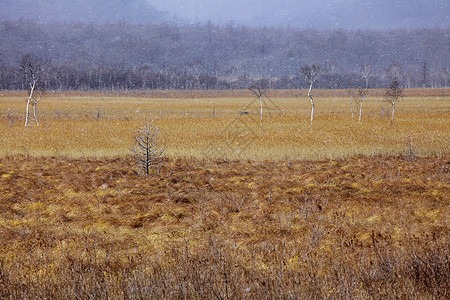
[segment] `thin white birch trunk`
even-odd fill
[[[393,108],[392,113],[392,122],[394,120],[395,106],[395,102],[393,102],[392,105]]]
[[[313,123],[314,113],[314,101],[312,96],[311,95],[312,88],[313,84],[310,84],[310,87],[308,92],[308,96],[311,102],[312,107],[311,112],[311,124]]]
[[[363,101],[364,100],[360,99],[359,110],[359,116],[358,123],[360,123],[361,125],[362,111]]]
[[[260,120],[262,123],[263,119],[263,105],[262,98],[261,96],[257,97],[259,98],[260,106]]]
[[[37,117],[37,107],[38,101],[35,101],[33,104],[33,111],[35,122],[36,120],[37,127],[39,127],[39,121]]]
[[[36,82],[33,82],[32,86],[31,84],[30,87],[30,94],[27,101],[26,112],[25,128],[26,126],[27,128],[29,116],[29,107],[30,103],[32,100],[33,93],[35,88]]]
[[[26,109],[26,115],[25,126],[26,128],[28,124],[29,110],[30,99],[28,99]]]
[[[354,118],[353,103],[353,96],[351,96],[351,114],[352,120]]]

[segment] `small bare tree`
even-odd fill
[[[351,89],[351,88],[347,90],[347,92],[350,96],[351,108],[352,118],[352,120],[354,115],[353,112],[353,101],[357,104],[359,112],[358,121],[359,124],[361,124],[362,114],[363,102],[368,93],[369,81],[370,75],[371,77],[372,70],[371,66],[369,64],[365,63],[362,67],[360,71],[362,76],[365,81],[365,89],[361,88],[356,91],[356,94],[358,96],[354,98],[355,94],[354,90]]]
[[[323,69],[320,65],[316,65],[312,64],[314,65],[308,66],[308,65],[301,68],[301,74],[303,75],[305,82],[309,85],[308,96],[311,102],[312,107],[311,112],[311,124],[312,124],[314,116],[314,100],[311,94],[312,89],[315,82],[321,77],[324,70]]]
[[[367,90],[363,89],[358,89],[356,93],[357,93],[357,97],[354,98],[354,100],[357,105],[359,112],[358,123],[361,124],[362,122],[362,113],[363,103],[364,99],[367,94]]]
[[[395,108],[396,103],[404,96],[404,92],[402,88],[400,86],[399,80],[396,78],[394,78],[391,83],[389,87],[385,91],[385,102],[391,104],[392,108],[392,121],[394,120]]]
[[[263,80],[259,80],[251,86],[250,85],[249,90],[255,94],[258,98],[260,105],[260,120],[262,123],[263,119],[263,97],[265,94],[266,96],[268,83],[267,82]]]
[[[135,145],[131,150],[139,175],[148,176],[152,175],[159,174],[164,160],[165,147],[161,143],[158,136],[159,131],[157,127],[153,125],[153,121],[150,121],[137,131],[134,137]]]
[[[358,103],[359,101],[359,112],[358,123],[362,124],[361,118],[362,120],[362,111],[363,103],[364,99],[367,94],[367,90],[365,89],[359,89],[357,93],[358,93],[359,98]]]
[[[45,86],[42,80],[41,68],[41,64],[35,59],[34,59],[29,55],[25,55],[21,61],[21,69],[23,70],[26,81],[28,85],[28,96],[26,110],[26,114],[25,127],[29,126],[28,125],[30,113],[30,103],[33,108],[33,115],[36,122],[37,126],[39,126],[39,121],[37,117],[37,111],[38,104],[45,92]]]

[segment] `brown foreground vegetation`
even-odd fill
[[[16,156],[0,157],[0,299],[137,299],[183,298],[198,299],[288,299],[411,298],[446,299],[450,296],[449,179],[450,157],[372,156],[358,156],[333,160],[261,162],[243,161],[208,161],[181,159],[166,160],[160,177],[143,178],[135,176],[131,161],[125,158],[76,158]]]

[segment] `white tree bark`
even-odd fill
[[[263,118],[263,99],[262,99],[265,92],[262,87],[250,87],[249,90],[254,93],[257,97],[259,101],[260,107],[260,121],[262,124]]]
[[[260,106],[260,120],[262,123],[263,119],[263,107],[262,96],[260,95],[257,97],[259,98]]]
[[[392,122],[394,120],[395,108],[395,102],[392,102]]]
[[[25,55],[21,61],[21,67],[24,73],[26,79],[28,83],[28,89],[29,93],[27,101],[26,110],[25,127],[27,127],[29,122],[30,114],[30,103],[33,107],[33,115],[36,122],[37,126],[39,126],[39,122],[37,116],[37,106],[41,96],[44,92],[44,85],[38,85],[40,65],[39,62],[35,61],[30,55]]]
[[[363,100],[361,97],[359,105],[359,116],[358,123],[362,124],[361,123],[362,113]]]
[[[353,103],[353,97],[352,95],[350,100],[351,104],[351,114],[352,120],[354,118]]]
[[[29,106],[31,102],[32,104],[32,99],[34,90],[36,85],[36,81],[34,79],[32,83],[30,83],[30,93],[27,102],[26,110],[26,114],[25,127],[29,126],[28,125],[29,115]]]
[[[313,123],[314,113],[314,100],[312,96],[311,97],[312,86],[313,88],[313,83],[311,83],[310,86],[308,93],[308,96],[310,100],[312,106],[311,111],[311,124]]]
[[[306,66],[301,68],[302,75],[304,76],[305,82],[309,85],[308,96],[310,100],[312,108],[311,109],[311,124],[313,123],[314,113],[314,100],[311,94],[312,89],[315,82],[316,81],[321,77],[323,70],[321,66],[319,65],[313,65],[311,66]]]
[[[39,121],[37,117],[37,107],[38,101],[34,101],[33,104],[33,111],[35,122],[36,120],[37,127],[39,127]]]
[[[391,120],[394,121],[395,109],[395,105],[404,95],[403,90],[399,85],[398,79],[394,79],[388,89],[386,89],[385,101],[392,105],[392,111]]]

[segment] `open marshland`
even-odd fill
[[[389,155],[402,154],[412,146],[419,156],[447,155],[450,148],[450,100],[445,90],[436,90],[433,96],[424,97],[425,91],[413,90],[411,97],[406,97],[396,105],[395,120],[391,121],[391,108],[383,99],[381,91],[374,91],[363,103],[361,124],[358,123],[358,107],[353,103],[354,116],[352,120],[350,99],[343,90],[334,95],[329,91],[317,91],[314,122],[310,124],[310,104],[303,92],[298,92],[299,97],[280,96],[276,93],[263,101],[263,122],[260,121],[260,109],[258,99],[245,92],[227,92],[229,97],[214,94],[176,93],[154,93],[153,97],[142,95],[117,95],[56,93],[47,96],[39,105],[40,128],[24,128],[26,94],[4,94],[0,99],[0,156],[21,154],[37,156],[98,157],[128,156],[135,132],[146,121],[154,119],[167,148],[167,156],[173,158],[196,158],[268,160],[328,159],[358,155]]]
[[[281,94],[273,95],[264,103],[262,124],[259,113],[259,102],[243,91],[226,94],[121,95],[60,93],[49,95],[40,104],[40,127],[24,128],[24,94],[4,92],[0,101],[0,299],[87,299],[182,299],[277,299],[409,298],[446,299],[450,294],[450,251],[449,225],[450,203],[449,114],[450,102],[445,90],[421,90],[398,102],[394,121],[390,121],[390,107],[383,102],[381,93],[375,90],[364,103],[362,121],[359,125],[356,104],[352,120],[350,100],[343,92],[317,91],[314,123],[310,124],[310,107],[307,98]],[[129,156],[135,131],[148,119],[159,127],[167,149],[167,157],[159,176],[139,177]]]

